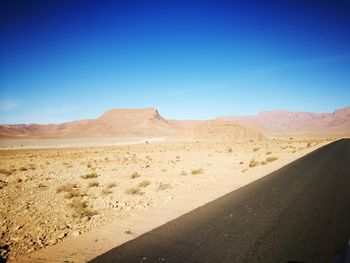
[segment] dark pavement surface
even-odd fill
[[[332,262],[336,252],[343,247],[350,237],[350,140],[343,139],[330,144],[319,149],[257,181],[230,193],[133,240],[111,250],[90,262],[243,262]]]

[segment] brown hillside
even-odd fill
[[[217,120],[212,120],[206,121],[192,128],[185,129],[181,130],[171,138],[175,140],[188,141],[231,141],[254,140],[263,139],[264,137],[257,131],[253,128],[248,127],[228,121],[216,119]]]

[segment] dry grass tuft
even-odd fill
[[[90,187],[98,187],[99,186],[99,182],[95,181],[91,182],[89,182],[88,185]]]
[[[141,176],[138,172],[134,172],[131,177],[133,179],[137,178]]]
[[[267,163],[272,162],[278,159],[278,157],[273,156],[271,157],[266,158],[266,161]]]
[[[88,179],[97,178],[98,176],[96,172],[94,172],[84,175],[81,176],[82,179]]]
[[[81,197],[82,195],[79,190],[80,189],[72,189],[71,191],[67,192],[65,192],[64,197],[64,198],[69,199],[77,197]]]
[[[5,175],[8,176],[12,174],[12,171],[4,169],[0,169],[0,173]]]
[[[203,172],[205,171],[201,168],[194,170],[190,173],[193,175],[197,175],[205,173]]]
[[[104,188],[106,189],[102,189],[101,193],[104,195],[107,195],[112,193],[112,191],[108,188]]]
[[[180,175],[185,176],[188,174],[183,170],[182,170],[180,174]]]
[[[107,184],[106,187],[108,189],[112,188],[117,186],[115,182],[111,182]]]
[[[256,159],[251,159],[249,163],[249,167],[251,168],[259,165],[261,164],[257,161],[254,160]]]
[[[57,188],[56,191],[58,193],[64,192],[64,198],[69,199],[76,197],[80,197],[83,196],[83,195],[78,188],[79,187],[75,184],[72,184],[69,183],[62,185]]]
[[[146,187],[152,183],[148,180],[145,180],[141,181],[138,185],[138,187]]]
[[[139,187],[131,187],[133,188],[129,188],[126,190],[126,194],[133,195],[142,195],[143,193],[140,189]]]
[[[78,185],[76,184],[67,183],[62,185],[58,187],[57,187],[56,191],[57,193],[66,192],[72,191],[73,189],[77,189],[78,187]]]
[[[158,190],[163,190],[167,189],[171,187],[171,185],[167,183],[164,183],[160,182],[158,188]]]
[[[68,204],[68,206],[74,210],[73,217],[76,218],[80,218],[87,217],[90,219],[92,216],[97,214],[96,211],[93,211],[88,208],[88,206],[87,201],[85,201],[80,198],[74,198],[71,203]]]
[[[258,147],[256,148],[254,148],[253,151],[254,152],[258,151],[260,148]]]

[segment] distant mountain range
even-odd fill
[[[290,134],[306,133],[321,134],[339,134],[350,133],[350,106],[342,109],[337,110],[332,113],[323,113],[321,114],[305,112],[292,112],[285,110],[280,110],[264,111],[256,116],[221,116],[219,119],[234,121],[244,125],[248,125],[257,128],[265,134],[277,134],[281,133]]]
[[[267,135],[272,134],[303,134],[307,133],[316,134],[350,134],[350,107],[337,110],[332,113],[325,113],[321,114],[304,112],[292,112],[285,110],[264,111],[256,116],[222,116],[217,119],[222,121],[179,120],[167,120],[160,115],[157,110],[153,108],[137,109],[113,109],[106,112],[96,119],[79,120],[60,124],[49,124],[45,125],[33,124],[22,124],[0,125],[0,139],[24,139],[47,138],[73,138],[96,137],[116,137],[120,138],[153,137],[169,136],[172,138],[193,139],[197,136],[208,139],[212,136],[214,138],[231,138],[235,137],[246,138],[261,138],[260,133]]]

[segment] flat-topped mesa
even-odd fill
[[[350,106],[342,109],[335,110],[332,114],[333,115],[335,115],[345,117],[350,119]]]
[[[104,113],[97,119],[98,121],[107,122],[111,122],[115,121],[126,120],[130,121],[135,120],[141,121],[154,119],[166,121],[163,117],[161,117],[157,110],[154,108],[141,108],[139,109],[113,109],[109,110]]]
[[[157,110],[153,108],[147,108],[143,109],[113,109],[106,112],[96,119],[93,124],[99,128],[99,132],[103,131],[103,134],[110,136],[114,135],[131,136],[162,136],[167,135],[172,132],[173,128],[164,118],[160,116]]]
[[[0,126],[0,138],[57,138],[102,137],[125,137],[129,138],[138,137],[153,137],[166,136],[174,132],[175,128],[162,117],[155,108],[144,108],[142,109],[113,109],[106,112],[96,119],[84,120],[52,125],[22,125],[24,126],[12,125]]]

